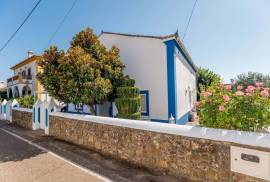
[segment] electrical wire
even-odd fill
[[[78,0],[74,0],[70,8],[67,12],[62,20],[57,27],[55,31],[50,38],[47,44],[44,49],[45,49],[49,46],[56,35],[63,25],[69,15],[76,4]]]
[[[38,0],[38,1],[32,9],[28,14],[21,24],[20,25],[16,30],[7,41],[1,48],[0,51],[0,53],[4,50],[11,41],[16,35],[26,22],[31,16],[35,10],[41,2],[43,0]]]
[[[192,10],[191,9],[191,14],[190,14],[188,22],[182,39],[183,41],[186,36],[188,32],[188,30],[191,20],[192,17],[196,6],[198,0],[195,0]]]

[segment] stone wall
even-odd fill
[[[221,182],[235,181],[236,182],[258,182],[263,180],[232,172],[230,169],[230,145],[239,146],[270,152],[269,148],[258,147],[236,144],[236,143],[184,136],[176,134],[171,134],[139,129],[113,125],[109,124],[105,124],[99,121],[91,122],[91,118],[88,118],[89,121],[78,119],[63,117],[56,115],[50,115],[49,120],[50,124],[49,131],[50,135],[55,137],[102,153],[127,162],[140,167],[144,167],[150,170],[165,173],[186,179],[186,181],[198,181]],[[153,124],[153,127],[161,126]],[[140,121],[132,121],[135,122],[142,122]],[[163,126],[166,127],[165,123]]]
[[[22,110],[17,109],[13,109],[12,112],[12,122],[20,126],[28,129],[32,129],[32,114],[31,110],[25,109],[20,109]]]

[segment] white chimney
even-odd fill
[[[32,57],[33,56],[33,52],[34,51],[30,50],[26,53],[28,53],[28,58]]]

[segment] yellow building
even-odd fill
[[[28,57],[22,61],[11,67],[10,69],[13,70],[14,76],[8,79],[7,80],[7,94],[8,98],[12,98],[21,97],[28,95],[33,95],[37,99],[46,100],[48,95],[44,90],[39,82],[36,77],[37,73],[41,70],[37,63],[40,57],[41,56],[35,55],[34,55],[32,51],[28,51]]]

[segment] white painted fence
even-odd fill
[[[39,100],[37,100],[33,107],[33,111],[32,118],[33,116],[32,128],[33,130],[40,129],[45,130],[45,134],[49,134],[49,113],[61,110],[57,104],[54,99],[50,99],[48,102]]]

